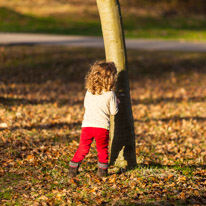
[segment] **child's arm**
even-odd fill
[[[88,100],[87,99],[88,93],[87,91],[84,98],[84,108],[86,108],[86,106],[88,103],[87,104]]]
[[[110,101],[110,114],[112,115],[116,115],[118,112],[118,100],[114,92],[112,92],[112,95]]]

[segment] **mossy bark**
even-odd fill
[[[110,141],[110,164],[114,164],[120,167],[126,167],[124,166],[132,167],[136,166],[135,140],[134,127],[130,96],[130,95],[127,66],[127,62],[125,42],[123,30],[121,13],[120,9],[120,5],[118,0],[96,0],[100,16],[102,28],[106,56],[106,60],[114,62],[117,68],[118,72],[118,78],[116,88],[116,96],[120,99],[119,110],[118,114],[114,116],[111,116]]]

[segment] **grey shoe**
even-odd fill
[[[106,177],[108,174],[108,169],[106,169],[98,168],[97,176],[102,177]]]
[[[69,166],[70,166],[69,169],[69,174],[68,172],[69,177],[75,177],[79,172],[78,171],[80,163],[78,162],[74,162],[70,161]]]
[[[68,176],[72,178],[73,177],[75,177],[78,173],[78,167],[70,167],[69,170]]]

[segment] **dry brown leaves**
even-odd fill
[[[201,63],[202,53],[199,59],[196,54],[171,54],[172,58],[163,53],[159,53],[159,63],[155,58],[156,64],[162,65],[162,73],[156,73],[149,68],[154,66],[154,57],[151,52],[142,54],[138,52],[130,51],[131,79],[131,94],[136,137],[136,150],[138,166],[136,169],[119,174],[114,166],[110,168],[108,177],[100,178],[96,177],[97,161],[97,156],[94,143],[92,147],[90,153],[82,164],[80,170],[80,174],[75,178],[69,179],[67,175],[68,171],[68,163],[78,146],[82,117],[84,112],[82,104],[85,93],[83,79],[84,75],[80,75],[81,69],[84,73],[87,69],[86,65],[99,58],[103,58],[103,51],[95,50],[90,54],[85,50],[57,48],[51,53],[51,49],[39,47],[32,48],[1,48],[1,63],[0,70],[2,74],[0,85],[0,199],[1,205],[119,205],[138,205],[149,202],[154,205],[183,205],[206,204],[206,171],[205,167],[206,161],[206,129],[205,125],[206,117],[206,103],[205,98],[206,94],[205,79],[205,65]],[[174,66],[174,72],[171,72],[173,61],[181,59],[191,61],[195,67],[188,73],[177,70],[189,64],[180,62]],[[147,74],[141,73],[135,65],[140,63],[146,68]],[[168,73],[164,70],[169,66]],[[54,69],[55,76],[50,70]],[[49,63],[45,68],[45,62]]]

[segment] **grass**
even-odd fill
[[[74,179],[68,179],[68,163],[77,148],[81,129],[81,123],[83,115],[84,78],[90,64],[96,60],[105,58],[103,49],[95,49],[77,48],[32,46],[34,47],[15,47],[0,47],[0,70],[1,74],[0,87],[0,205],[31,205],[36,204],[63,205],[180,205],[205,204],[205,177],[206,173],[205,166],[206,145],[205,114],[206,105],[205,98],[206,93],[205,86],[205,53],[175,52],[165,52],[128,51],[129,73],[136,140],[136,152],[138,165],[135,169],[118,173],[118,168],[111,166],[109,170],[109,176],[102,179],[96,177],[97,163],[95,144],[93,144],[90,153],[80,167],[80,174]]]
[[[14,0],[6,4],[0,1],[0,31],[5,32],[17,32],[40,33],[58,34],[79,35],[102,36],[101,27],[97,9],[96,6],[84,5],[78,5],[59,3],[53,4],[39,5],[38,3],[30,2],[22,2],[21,6],[18,4],[21,3]],[[133,38],[166,39],[196,41],[206,41],[206,36],[205,31],[206,25],[204,16],[192,15],[188,16],[180,15],[175,15],[167,17],[155,14],[151,14],[154,12],[140,12],[138,7],[136,13],[130,8],[126,7],[125,10],[123,6],[123,19],[125,36],[129,38]]]
[[[146,38],[165,39],[169,39],[190,40],[194,40],[198,41],[205,40],[206,36],[205,35],[205,25],[204,20],[200,18],[192,17],[189,19],[183,16],[176,16],[168,18],[156,17],[149,16],[143,17],[142,17],[133,16],[126,18],[124,23],[125,33],[127,37],[138,38]]]

